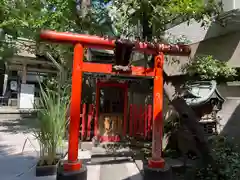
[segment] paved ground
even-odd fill
[[[35,177],[35,167],[38,157],[38,151],[39,147],[37,142],[31,133],[33,123],[34,119],[20,119],[20,115],[7,115],[1,114],[0,117],[0,179],[3,180],[53,180],[57,178],[53,176],[45,177]],[[88,172],[88,180],[141,180],[141,176],[135,164],[125,159],[113,159],[109,158],[95,159],[91,159],[91,151],[87,150],[79,151],[79,158],[83,158],[87,164]],[[28,139],[25,146],[23,153],[21,153],[24,144],[26,139]],[[88,149],[91,147],[87,144],[82,147]]]

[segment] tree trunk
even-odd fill
[[[199,124],[199,117],[197,117],[191,107],[189,107],[186,103],[184,99],[179,96],[179,91],[177,90],[178,88],[177,86],[170,82],[165,82],[164,85],[164,91],[167,97],[176,111],[177,111],[183,124],[186,125],[189,130],[196,136],[196,140],[198,141],[197,145],[199,145],[199,149],[200,147],[202,153],[206,154],[210,154],[210,149],[209,149],[207,141],[205,137],[203,129]]]
[[[202,156],[202,162],[205,164],[203,165],[210,164],[212,165],[214,171],[218,173],[219,169],[213,157],[213,155],[206,138],[205,137],[203,128],[200,126],[199,121],[200,119],[196,115],[192,108],[186,104],[186,102],[179,94],[178,86],[173,83],[169,81],[165,81],[164,86],[164,91],[171,104],[178,113],[180,117],[180,121],[190,130],[195,137],[196,143],[196,145]]]

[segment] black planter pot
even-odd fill
[[[50,165],[47,165],[47,162],[46,162],[42,165],[39,164],[39,161],[36,167],[36,175],[37,177],[46,176],[56,175],[57,173],[57,169],[60,158],[61,160],[60,155],[58,155],[58,157],[54,160],[54,164]]]
[[[38,177],[43,176],[47,176],[56,175],[57,171],[57,165],[47,165],[45,166],[36,166],[36,176]]]

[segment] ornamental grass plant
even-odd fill
[[[39,111],[37,115],[37,125],[36,130],[34,134],[38,141],[40,145],[40,158],[38,164],[38,166],[56,165],[59,160],[59,156],[58,151],[63,145],[63,141],[65,136],[66,126],[66,115],[69,103],[69,97],[67,97],[64,89],[56,91],[57,90],[51,90],[50,88],[40,85],[40,94]]]

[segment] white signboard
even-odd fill
[[[35,85],[33,84],[21,84],[20,100],[19,104],[19,108],[22,109],[33,109],[34,107],[34,95]]]

